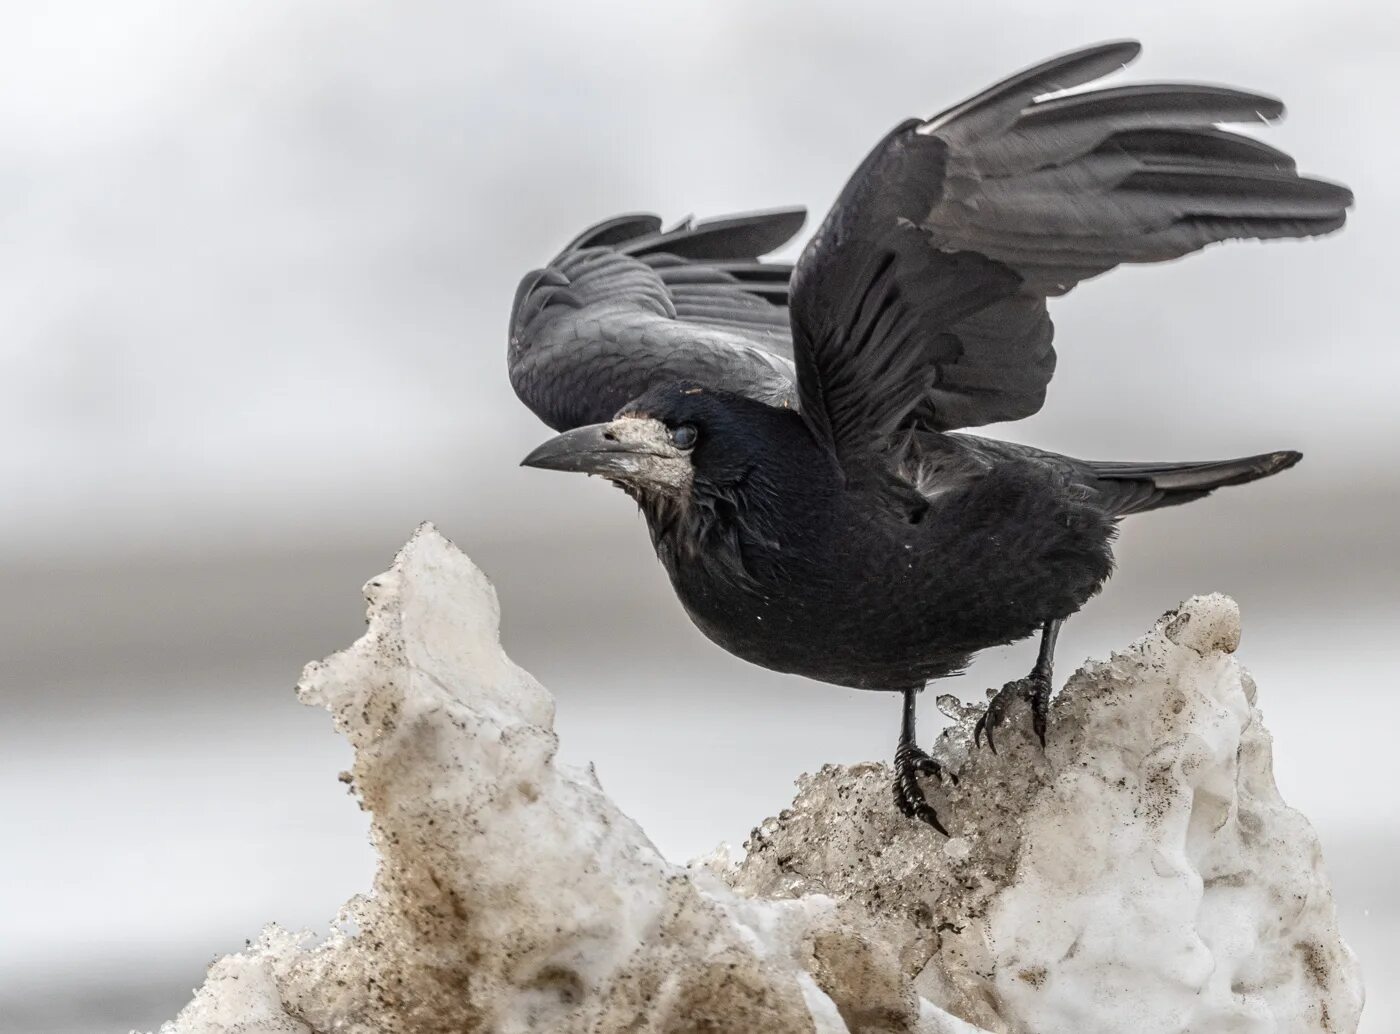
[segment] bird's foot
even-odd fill
[[[950,772],[946,772],[940,764],[917,746],[911,743],[903,743],[896,751],[894,762],[895,776],[893,789],[896,806],[907,817],[919,819],[929,824],[945,836],[949,835],[940,821],[934,808],[929,804],[918,779],[919,775],[933,775],[941,781],[946,778],[957,784],[957,776]]]
[[[1043,750],[1046,745],[1049,703],[1052,688],[1049,673],[1033,672],[1027,677],[1009,682],[998,691],[988,704],[986,710],[974,727],[974,742],[979,748],[984,731],[989,748],[995,753],[994,731],[1004,724],[1014,703],[1022,698],[1029,703],[1032,713],[1033,730]]]

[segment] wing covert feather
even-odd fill
[[[777,405],[795,403],[791,339],[787,312],[789,264],[760,262],[761,256],[785,243],[802,226],[802,209],[785,209],[682,224],[665,232],[655,215],[622,215],[585,230],[545,268],[526,275],[518,288],[511,316],[508,361],[511,380],[519,397],[552,428],[561,430],[610,419],[621,406],[659,382],[689,380]]]

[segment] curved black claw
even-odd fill
[[[900,764],[900,758],[903,754],[907,759],[909,764],[913,766],[917,774],[933,776],[941,782],[950,782],[956,786],[959,782],[957,774],[946,769],[917,745],[909,744],[898,749],[896,753],[896,765]]]
[[[896,806],[906,816],[924,821],[946,837],[950,835],[939,819],[935,810],[928,802],[918,779],[919,774],[930,774],[942,779],[945,774],[942,766],[914,744],[902,744],[896,751],[894,762],[895,774],[893,789]],[[956,784],[956,776],[948,773],[949,778]]]
[[[1033,729],[1043,750],[1046,744],[1049,702],[1052,687],[1049,676],[1034,672],[1027,677],[1006,683],[989,702],[986,710],[974,727],[974,743],[980,747],[983,733],[992,752],[997,753],[993,733],[1005,722],[1013,704],[1019,699],[1027,700],[1032,712]]]

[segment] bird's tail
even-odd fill
[[[1206,496],[1217,488],[1243,484],[1267,477],[1292,467],[1302,459],[1302,453],[1294,451],[1279,451],[1253,456],[1226,460],[1180,463],[1092,462],[1088,464],[1098,482],[1095,486],[1116,515],[1121,516],[1186,503]]]

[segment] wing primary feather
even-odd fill
[[[786,208],[745,214],[705,221],[629,241],[619,251],[639,257],[658,250],[685,259],[699,260],[720,259],[755,259],[783,246],[801,229],[806,217],[805,208]]]
[[[1351,205],[1353,198],[1350,189],[1327,181],[1253,169],[1233,171],[1187,167],[1157,167],[1132,173],[1119,184],[1119,191],[1147,193],[1165,205],[1196,204],[1212,206],[1220,211],[1191,208],[1192,214],[1266,215],[1271,213],[1250,210],[1270,207],[1294,217],[1319,217],[1335,214]]]
[[[712,264],[713,268],[729,273],[743,280],[779,280],[786,281],[791,275],[794,266],[790,263],[727,261],[717,261]]]
[[[611,218],[587,228],[561,250],[568,252],[588,247],[609,246],[633,238],[657,232],[661,226],[661,219],[653,214],[641,213],[630,213]]]
[[[1219,166],[1232,169],[1242,166],[1258,167],[1280,171],[1293,171],[1297,165],[1289,154],[1243,134],[1212,128],[1179,129],[1172,127],[1123,130],[1108,136],[1099,146],[1096,153],[1120,153],[1129,155],[1146,165],[1168,165]]]
[[[1009,124],[1026,104],[1036,97],[1085,84],[1103,77],[1127,65],[1139,55],[1142,46],[1136,41],[1123,40],[1104,43],[1057,56],[1004,79],[970,98],[927,119],[917,132],[932,134],[955,121],[967,125],[969,135],[1005,127],[999,123]]]
[[[1284,113],[1284,104],[1276,98],[1237,89],[1206,84],[1168,83],[1146,83],[1106,88],[1037,101],[1021,114],[1016,127],[1036,128],[1088,120],[1105,121],[1128,119],[1139,125],[1149,125],[1156,121],[1167,121],[1179,125],[1266,121],[1278,120]]]

